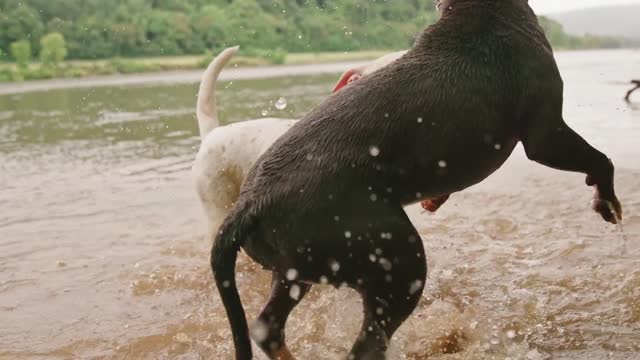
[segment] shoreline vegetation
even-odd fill
[[[426,25],[433,24],[438,19],[433,0],[396,1],[310,0],[306,1],[278,0],[124,0],[117,3],[101,0],[0,0],[0,83],[36,80],[201,69],[224,47],[241,45],[240,53],[231,65],[244,65],[305,64],[372,59],[386,52],[408,48],[414,43],[415,37]],[[640,41],[620,38],[588,35],[578,36],[567,34],[560,23],[541,15],[540,22],[555,49],[583,49],[637,47]]]
[[[189,55],[165,57],[131,58],[120,58],[96,60],[69,60],[55,66],[47,65],[41,62],[31,62],[24,66],[20,66],[16,63],[8,62],[0,62],[0,83],[18,83],[39,80],[72,79],[102,76],[152,73],[176,71],[200,70],[205,68],[213,58],[215,54],[208,54],[204,56]],[[364,51],[337,52],[299,53],[287,54],[276,61],[268,56],[252,56],[240,55],[233,58],[229,63],[229,67],[239,68],[246,67],[257,67],[277,65],[303,65],[372,60],[396,50],[362,50]],[[555,51],[578,51],[597,50],[606,48],[560,48]],[[628,47],[627,49],[638,49],[638,47]],[[616,49],[626,49],[621,47]]]
[[[22,67],[15,63],[0,63],[0,83],[10,83],[34,80],[63,79],[80,78],[98,76],[150,73],[167,71],[190,70],[204,69],[213,58],[215,54],[208,54],[204,56],[196,56],[192,55],[165,57],[131,58],[119,58],[99,60],[74,60],[66,61],[54,67],[48,66],[40,62],[32,62]],[[256,67],[274,65],[299,65],[371,60],[379,57],[394,50],[365,50],[367,51],[303,53],[286,54],[278,59],[273,59],[267,54],[263,56],[252,56],[240,55],[233,58],[229,63],[228,67]]]

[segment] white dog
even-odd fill
[[[199,89],[197,104],[197,116],[202,142],[193,167],[197,190],[208,220],[209,234],[215,233],[239,194],[241,185],[251,167],[261,154],[267,150],[271,145],[295,123],[295,119],[265,118],[235,123],[219,127],[215,97],[215,84],[222,69],[238,50],[238,46],[226,49],[213,60],[203,74]],[[336,86],[334,92],[346,85],[387,65],[403,55],[405,51],[388,54],[366,65],[346,71]]]

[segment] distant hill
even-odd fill
[[[594,35],[617,36],[635,39],[640,39],[640,5],[616,5],[612,6],[590,8],[560,13],[547,14],[548,17],[561,23],[566,31],[571,34],[582,35],[588,33]]]

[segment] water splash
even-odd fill
[[[282,110],[286,108],[287,106],[287,101],[284,97],[280,97],[276,102],[274,105],[277,109]]]
[[[618,217],[618,215],[613,204],[609,201],[607,201],[607,205],[609,209],[612,213],[616,221],[617,227],[620,234],[620,236],[622,240],[622,248],[621,250],[623,255],[627,253],[627,242],[628,242],[626,234],[622,223],[622,219]]]

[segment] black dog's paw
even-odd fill
[[[621,205],[617,199],[617,198],[610,200],[604,199],[596,195],[591,205],[593,210],[600,214],[603,219],[608,222],[613,224],[617,224],[620,219],[621,222],[622,216],[622,210]]]

